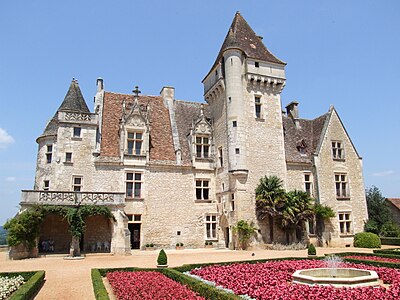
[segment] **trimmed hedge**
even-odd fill
[[[381,244],[384,245],[396,245],[400,246],[400,239],[399,237],[395,238],[397,237],[383,237],[379,238],[381,239]]]
[[[354,235],[354,247],[365,248],[381,248],[381,241],[378,235],[368,232],[361,232]]]
[[[103,282],[102,277],[98,269],[92,269],[91,272],[91,276],[93,288],[96,300],[108,300],[110,299],[106,289]]]
[[[43,284],[45,276],[45,271],[38,271],[34,272],[19,272],[5,273],[1,273],[0,276],[15,277],[19,275],[23,277],[26,282],[18,288],[18,290],[13,293],[8,299],[11,300],[29,300],[33,298],[40,289]]]
[[[311,243],[308,247],[308,255],[316,255],[316,250],[315,246]]]
[[[103,277],[109,272],[118,271],[125,271],[129,272],[142,271],[154,271],[159,272],[171,279],[182,284],[188,286],[192,290],[196,292],[201,296],[207,299],[228,300],[238,300],[243,299],[238,296],[226,292],[218,289],[205,283],[183,274],[176,270],[167,268],[163,269],[154,269],[132,268],[111,268],[109,269],[92,269],[92,281],[95,294],[97,300],[105,300],[109,299],[108,295],[102,299],[100,295],[104,290],[106,294],[107,292],[101,278],[102,277],[98,278],[99,275]]]
[[[378,250],[374,250],[372,251],[376,254],[388,254],[396,257],[393,258],[398,258],[399,255],[400,257],[400,248],[396,248],[394,249],[387,249],[383,250],[379,249]]]

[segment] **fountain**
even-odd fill
[[[351,268],[340,268],[342,261],[340,257],[331,255],[324,259],[328,267],[324,268],[297,270],[293,275],[293,283],[305,284],[308,285],[330,285],[334,287],[350,287],[373,286],[380,285],[379,278],[375,271]]]

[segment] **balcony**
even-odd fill
[[[21,204],[29,205],[38,204],[61,205],[76,205],[80,204],[93,205],[117,205],[124,204],[125,193],[113,192],[83,192],[61,191],[28,190],[22,190],[21,200]]]

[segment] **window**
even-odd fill
[[[206,215],[205,219],[206,233],[206,239],[216,239],[217,237],[217,216],[215,215]]]
[[[344,152],[343,143],[339,141],[332,141],[332,153],[333,159],[344,159]]]
[[[231,211],[234,211],[235,209],[235,195],[233,192],[231,195],[231,204],[230,202],[231,206]]]
[[[339,222],[340,234],[351,234],[351,212],[339,212],[338,214]]]
[[[255,112],[256,118],[261,118],[261,97],[257,96],[255,96]]]
[[[44,180],[43,183],[43,190],[47,191],[48,189],[49,191],[49,180]]]
[[[258,68],[259,68],[259,62],[255,62],[255,67]]]
[[[143,134],[140,132],[128,132],[127,141],[127,153],[130,155],[140,155],[143,142]]]
[[[232,121],[233,127],[237,127],[237,121],[233,121],[233,123]]]
[[[141,198],[142,182],[142,173],[126,173],[126,197],[131,198]]]
[[[310,173],[306,173],[305,175],[304,173],[304,188],[306,193],[310,196],[313,194],[312,191],[312,182],[311,175]]]
[[[81,136],[81,128],[79,127],[74,127],[73,130],[73,137],[76,138],[80,138]]]
[[[129,222],[133,221],[133,215],[131,214],[126,214],[127,217]]]
[[[347,180],[347,175],[345,174],[335,174],[335,178],[336,194],[337,198],[348,198],[349,196],[349,192]]]
[[[72,183],[73,181],[72,186],[72,188],[74,192],[80,192],[82,190],[83,180],[82,176],[73,176]]]
[[[199,158],[209,158],[210,142],[209,138],[207,137],[196,136],[196,157]]]
[[[219,166],[222,167],[223,167],[223,151],[222,147],[219,147],[218,150]]]
[[[236,154],[240,154],[240,149],[239,148],[235,148],[235,152]]]
[[[197,179],[196,182],[196,200],[210,200],[209,195],[209,180],[199,179]]]
[[[67,152],[65,158],[65,162],[70,163],[72,162],[72,153],[71,152]]]
[[[139,214],[135,214],[134,217],[133,221],[134,220],[136,222],[141,222],[141,215]]]
[[[51,163],[52,159],[52,152],[53,146],[51,145],[47,145],[46,148],[46,161],[47,163]]]

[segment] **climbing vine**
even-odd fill
[[[115,221],[115,219],[108,207],[104,206],[87,205],[67,206],[45,205],[37,205],[20,213],[12,219],[8,220],[4,226],[8,231],[7,243],[11,246],[16,246],[20,244],[26,244],[30,249],[35,246],[35,241],[39,236],[40,230],[40,226],[46,216],[50,214],[55,214],[65,218],[69,225],[69,231],[73,237],[80,238],[85,231],[85,221],[87,217],[97,215],[102,215]]]

